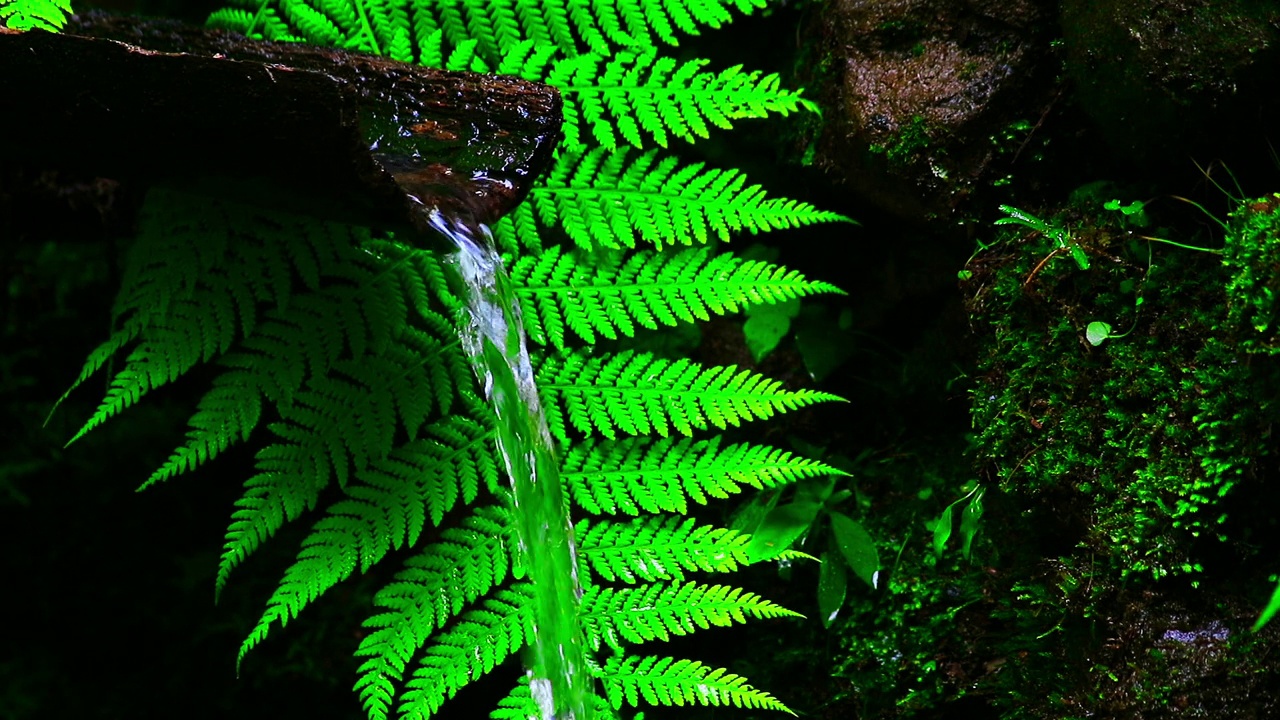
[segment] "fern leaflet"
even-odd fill
[[[56,33],[63,28],[72,10],[69,0],[0,0],[0,25],[19,31],[37,29]]]
[[[643,517],[627,522],[598,522],[580,521],[575,529],[586,566],[604,580],[632,583],[640,581],[672,580],[683,581],[685,571],[731,572],[750,563],[747,549],[751,537],[736,531],[697,524],[694,519],[675,516]]]
[[[746,176],[737,170],[706,169],[703,163],[681,166],[676,156],[660,157],[655,149],[631,159],[630,149],[598,149],[561,152],[549,176],[531,190],[528,200],[494,228],[507,245],[530,246],[539,225],[563,227],[571,240],[583,249],[634,247],[637,239],[658,246],[704,244],[713,239],[728,241],[731,233],[748,231],[752,234],[824,222],[853,222],[845,217],[795,200],[767,197],[760,185],[748,185]]]
[[[266,637],[273,622],[286,623],[320,595],[349,576],[358,565],[365,572],[393,548],[415,544],[426,520],[437,526],[460,499],[469,504],[477,498],[480,485],[497,486],[498,467],[490,451],[491,435],[466,418],[455,416],[442,420],[430,429],[435,440],[416,440],[389,453],[359,473],[360,484],[347,487],[348,499],[333,503],[305,540],[297,561],[289,567],[258,623],[242,645],[239,659]],[[245,496],[229,530],[219,574],[220,585],[232,568],[278,527],[279,510],[260,496]],[[303,467],[301,472],[275,472],[272,477],[301,479],[308,492],[317,493],[322,484]],[[287,462],[307,463],[305,455]]]
[[[754,688],[741,676],[691,660],[679,660],[668,657],[614,657],[607,661],[601,671],[605,691],[611,705],[617,710],[625,702],[636,707],[642,699],[649,704],[682,706],[696,704],[778,710],[795,715],[792,711],[769,694]]]
[[[759,445],[737,444],[721,448],[721,436],[701,441],[667,438],[656,442],[634,439],[615,441],[582,441],[569,448],[562,462],[562,478],[574,503],[591,514],[686,513],[689,499],[704,506],[710,497],[724,499],[742,491],[742,484],[757,489],[777,487],[800,479],[822,475],[842,475],[846,473],[818,461],[797,457],[786,451]]]
[[[614,440],[619,432],[631,435],[669,435],[672,430],[684,435],[713,427],[723,430],[747,420],[769,418],[776,413],[838,398],[831,394],[809,390],[787,391],[778,382],[735,366],[704,367],[684,359],[674,361],[629,351],[606,357],[589,357],[573,354],[546,359],[537,370],[536,381],[546,401],[545,409],[552,434],[563,442],[568,442],[568,424],[587,437],[597,433]]]
[[[594,343],[599,335],[612,340],[622,335],[633,337],[636,325],[650,329],[710,318],[711,314],[721,315],[739,310],[751,304],[778,302],[822,292],[840,292],[832,285],[807,280],[800,273],[761,261],[745,261],[728,254],[713,257],[705,248],[673,254],[636,253],[619,266],[604,261],[593,267],[572,254],[562,254],[554,247],[538,256],[526,256],[515,263],[510,273],[522,306],[525,327],[532,341],[564,349],[567,328],[588,343]]]
[[[394,695],[394,684],[400,682],[412,657],[435,630],[442,627],[467,604],[475,602],[503,582],[510,569],[512,548],[508,538],[511,520],[507,511],[494,507],[478,508],[457,527],[444,530],[440,541],[424,548],[409,560],[392,582],[377,593],[373,603],[383,611],[365,620],[364,627],[372,631],[362,641],[355,655],[368,658],[360,665],[360,677],[355,687],[370,720],[385,720]]]
[[[444,701],[454,695],[457,691],[533,641],[533,626],[528,607],[533,591],[526,582],[492,594],[479,608],[466,611],[457,622],[435,637],[407,684],[399,710],[402,715],[425,720],[439,710]]]
[[[710,586],[689,582],[681,584],[657,583],[628,588],[591,587],[584,595],[580,611],[584,630],[589,642],[598,650],[602,643],[622,653],[622,642],[641,643],[655,640],[668,641],[672,635],[681,636],[714,626],[726,627],[736,622],[745,623],[748,615],[757,618],[802,617],[796,613],[740,589],[723,585]]]

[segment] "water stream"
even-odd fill
[[[577,610],[581,595],[572,529],[565,506],[554,445],[541,406],[528,353],[518,302],[487,227],[432,207],[424,215],[429,225],[456,245],[451,264],[465,284],[470,321],[462,330],[464,346],[497,418],[498,445],[514,489],[517,536],[526,571],[535,588],[532,612],[535,632],[525,658],[532,695],[537,702],[542,720],[588,720],[591,682]]]

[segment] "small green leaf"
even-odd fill
[[[952,532],[953,520],[952,511],[953,505],[948,505],[937,519],[932,523],[933,539],[933,549],[935,556],[941,556],[950,537]]]
[[[842,513],[832,512],[830,514],[834,536],[837,546],[854,573],[873,588],[877,588],[880,565],[877,548],[871,536],[861,525]]]
[[[1253,627],[1252,631],[1257,632],[1271,620],[1280,610],[1280,584],[1278,584],[1270,600]]]
[[[853,355],[857,347],[854,334],[846,331],[852,328],[853,322],[852,311],[846,308],[835,319],[823,306],[806,306],[795,324],[795,337],[796,345],[812,378],[817,381],[821,381]]]
[[[790,331],[792,319],[799,315],[800,303],[797,297],[783,302],[751,306],[746,312],[747,319],[743,326],[747,346],[757,364],[770,354]]]
[[[1095,321],[1088,324],[1086,331],[1086,338],[1091,345],[1098,346],[1111,336],[1111,326],[1107,322]]]
[[[808,531],[821,508],[820,504],[813,502],[794,502],[774,508],[769,512],[751,537],[751,541],[747,548],[747,554],[750,562],[755,562],[772,559],[790,548],[792,544]]]
[[[829,628],[837,616],[845,600],[847,589],[847,570],[843,558],[835,552],[827,551],[822,554],[818,588],[818,605],[822,621],[825,628]]]
[[[1077,244],[1071,244],[1070,249],[1073,258],[1081,270],[1088,270],[1090,266],[1088,258],[1082,247]]]
[[[957,272],[957,278],[962,281],[967,281],[973,277],[973,272],[966,269],[963,269]]]
[[[984,490],[979,489],[962,513],[960,528],[962,540],[962,555],[967,561],[970,557],[972,542],[980,527],[980,523],[984,510],[982,503]]]

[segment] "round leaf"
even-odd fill
[[[1086,338],[1091,345],[1095,346],[1099,345],[1111,336],[1111,327],[1107,322],[1095,321],[1088,324],[1086,331]]]

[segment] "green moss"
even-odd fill
[[[1239,338],[1241,348],[1247,352],[1274,355],[1280,353],[1280,193],[1242,204],[1231,217],[1232,236],[1226,247],[1224,262],[1231,276],[1227,286],[1228,304],[1228,322]]]
[[[1031,500],[1053,496],[1062,511],[1088,520],[1079,544],[1123,580],[1136,573],[1158,578],[1200,569],[1190,542],[1221,521],[1220,503],[1255,459],[1267,453],[1264,421],[1270,410],[1260,386],[1270,382],[1270,372],[1250,364],[1233,342],[1227,321],[1227,274],[1214,255],[1151,247],[1120,230],[1114,219],[1077,216],[1072,238],[1093,261],[1084,270],[1042,233],[1011,234],[972,264],[970,313],[984,345],[972,413],[980,461],[986,463],[1003,489]],[[1131,331],[1096,348],[1086,341],[1086,326],[1099,320]]]
[[[898,130],[892,141],[886,144],[872,144],[869,149],[872,153],[884,155],[892,166],[904,166],[912,162],[922,153],[928,150],[932,142],[929,123],[923,116],[916,115],[908,122],[902,125]]]

